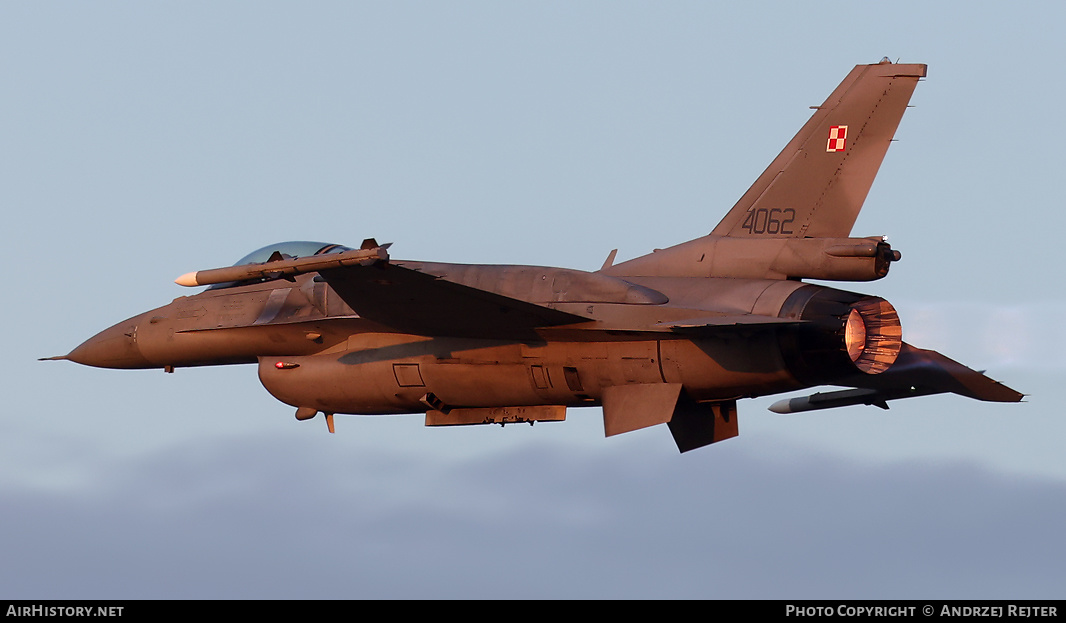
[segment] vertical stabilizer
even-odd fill
[[[711,235],[734,237],[782,237],[797,238],[848,237],[919,78],[926,76],[927,65],[921,64],[893,64],[886,59],[877,64],[856,66],[717,226]]]

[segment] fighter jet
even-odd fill
[[[829,385],[843,388],[777,402],[769,408],[782,414],[860,404],[887,408],[890,400],[948,392],[984,401],[1019,402],[1023,395],[938,353],[903,343],[901,322],[894,307],[883,298],[804,282],[808,280],[863,282],[882,279],[901,256],[882,236],[851,237],[851,230],[925,66],[883,62],[855,67],[710,234],[618,264],[613,251],[596,272],[536,266],[447,264],[393,259],[388,246],[367,238],[358,249],[320,242],[288,242],[267,246],[226,267],[188,273],[175,281],[180,285],[207,289],[113,325],[59,358],[102,368],[141,369],[255,363],[266,391],[295,408],[298,421],[323,414],[332,433],[335,414],[425,414],[426,426],[523,423],[564,420],[569,407],[601,406],[606,436],[666,423],[681,453],[738,435],[737,400]]]

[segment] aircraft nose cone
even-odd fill
[[[136,339],[137,323],[138,317],[117,324],[99,333],[83,343],[66,356],[67,359],[83,365],[104,368],[116,368],[125,369],[154,367],[143,356],[137,346]]]

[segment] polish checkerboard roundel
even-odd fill
[[[845,150],[846,139],[848,126],[844,125],[840,125],[838,126],[831,126],[829,130],[829,135],[827,145],[827,152],[840,152]]]

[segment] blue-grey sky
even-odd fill
[[[617,2],[0,3],[0,182],[8,244],[0,432],[0,598],[270,597],[708,597],[1061,598],[1066,584],[1066,464],[1061,399],[1066,372],[1060,237],[1066,227],[1060,179],[1066,135],[1062,3],[739,3]],[[1030,395],[1024,405],[990,405],[950,396],[792,416],[769,413],[770,398],[740,403],[740,437],[681,456],[663,426],[604,440],[598,409],[571,410],[566,424],[426,430],[419,416],[340,418],[331,437],[320,420],[301,423],[259,386],[254,366],[131,373],[35,360],[63,353],[112,323],[188,293],[171,280],[191,270],[227,265],[263,244],[290,239],[392,241],[395,258],[598,268],[613,247],[621,260],[707,233],[851,68],[883,58],[929,64],[853,233],[888,236],[904,258],[882,282],[845,286],[886,297],[899,308],[907,341],[939,350]]]

